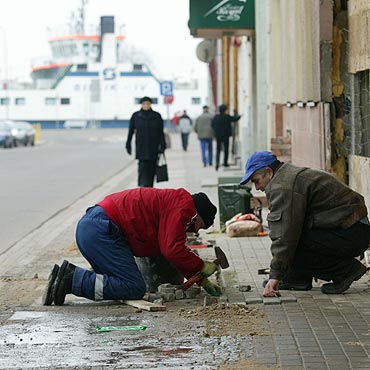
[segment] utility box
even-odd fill
[[[251,192],[251,188],[245,185],[238,185],[243,175],[238,176],[220,177],[218,180],[218,193],[220,224],[221,229],[222,229],[226,221],[230,219],[234,216],[239,213],[256,213],[252,208],[251,203],[253,196]]]

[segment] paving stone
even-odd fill
[[[175,292],[175,298],[176,300],[183,299],[185,296],[183,289],[176,289]]]
[[[271,297],[267,298],[263,298],[263,304],[266,305],[279,305],[280,303],[280,298],[278,297]]]
[[[263,302],[262,298],[258,297],[254,297],[256,298],[249,298],[245,300],[245,303],[248,304],[258,304],[263,303]]]
[[[297,298],[293,296],[281,296],[280,298],[280,302],[282,303],[297,302]]]
[[[208,295],[205,295],[203,302],[203,306],[209,306],[215,304],[219,303],[218,302],[218,298],[216,297],[211,296],[207,294]]]

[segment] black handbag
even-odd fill
[[[156,182],[162,182],[167,181],[169,180],[168,175],[168,169],[166,160],[165,155],[163,152],[162,154],[160,154],[157,162],[156,171]]]

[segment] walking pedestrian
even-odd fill
[[[227,112],[228,107],[224,104],[219,106],[219,114],[216,114],[212,120],[212,127],[214,131],[216,139],[216,170],[220,169],[219,168],[220,162],[220,154],[223,147],[224,155],[224,159],[223,163],[224,167],[229,167],[228,161],[229,151],[229,139],[232,134],[232,127],[231,123],[239,120],[241,116],[235,114],[234,116],[230,116]]]
[[[178,123],[181,134],[182,146],[184,151],[187,151],[188,145],[189,135],[192,129],[192,121],[188,115],[187,114],[186,110],[184,110],[182,115],[179,118],[179,119]]]
[[[43,297],[43,305],[63,305],[67,293],[97,301],[102,300],[141,299],[145,293],[146,287],[144,280],[135,261],[134,256],[146,257],[161,255],[188,279],[199,272],[204,276],[201,285],[208,293],[216,296],[220,295],[220,287],[207,278],[217,270],[217,265],[213,262],[203,260],[186,246],[186,233],[208,228],[213,224],[217,209],[204,193],[191,194],[182,188],[175,189],[135,188],[108,195],[94,206],[88,208],[85,215],[79,220],[76,230],[76,240],[79,250],[91,265],[92,270],[79,267],[65,260],[61,266],[54,265]]]
[[[209,112],[209,108],[206,104],[203,108],[203,113],[197,117],[195,124],[194,129],[198,136],[199,141],[200,141],[202,161],[205,168],[207,165],[212,166],[213,162],[213,139],[214,133],[211,124],[212,116]]]
[[[326,294],[339,294],[347,290],[351,284],[365,274],[367,268],[354,257],[360,256],[369,246],[370,238],[370,226],[363,197],[330,174],[326,172],[281,162],[270,151],[260,151],[252,154],[246,162],[246,174],[239,184],[246,184],[250,179],[258,190],[265,191],[270,212],[267,217],[270,229],[272,259],[270,265],[269,281],[265,281],[264,296],[279,296],[279,290],[312,290],[312,277],[330,282],[321,285],[321,291]]]
[[[164,153],[166,147],[164,133],[163,120],[159,112],[153,111],[151,107],[152,101],[150,97],[145,96],[140,101],[141,109],[133,114],[130,120],[129,129],[126,144],[126,149],[128,154],[131,155],[132,151],[131,143],[133,135],[135,134],[135,146],[136,158],[138,161],[138,187],[153,187],[158,156],[160,153]]]

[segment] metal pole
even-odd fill
[[[167,125],[166,125],[169,131],[170,127],[170,117],[169,108],[169,104],[170,103],[166,102],[166,106],[167,118]]]

